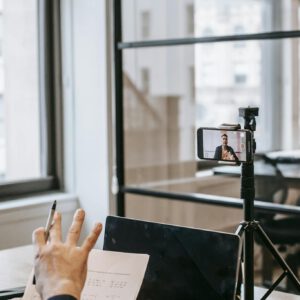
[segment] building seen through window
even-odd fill
[[[141,12],[141,31],[142,35],[141,35],[143,39],[146,39],[150,37],[151,25],[150,20],[151,22],[150,16],[150,12],[148,11],[145,11]]]
[[[40,99],[39,76],[38,30],[38,1],[32,0],[0,0],[0,179],[2,183],[10,181],[22,180],[41,177],[43,173],[41,163],[42,148],[41,127],[41,114]]]
[[[150,79],[149,69],[144,67],[144,68],[141,69],[141,91],[146,94],[148,94],[149,93]]]
[[[186,24],[187,34],[189,35],[193,35],[194,33],[194,4],[192,3],[188,3],[186,7]]]
[[[300,141],[295,133],[299,132],[299,120],[295,123],[290,123],[280,116],[291,114],[285,103],[299,103],[299,97],[283,92],[284,80],[299,72],[299,58],[298,39],[286,39],[284,40],[251,41],[199,44],[188,46],[162,47],[132,49],[124,51],[124,75],[130,84],[125,85],[125,140],[126,168],[130,175],[126,177],[129,181],[138,182],[157,180],[156,172],[164,179],[174,177],[195,176],[195,131],[200,126],[216,127],[223,123],[244,123],[238,116],[238,107],[255,106],[260,107],[256,137],[258,151],[297,147]],[[235,35],[265,32],[275,30],[299,29],[299,22],[295,25],[289,23],[290,18],[298,17],[298,10],[289,9],[284,1],[232,0],[205,1],[201,0],[167,1],[142,1],[124,0],[123,7],[134,7],[123,15],[123,40],[130,41],[148,39],[151,31],[151,40],[188,37],[192,30],[194,37]],[[142,36],[138,36],[135,27],[131,24],[137,24],[138,19],[141,23]],[[299,90],[298,82],[294,80],[290,86],[295,92]],[[162,166],[168,166],[177,172],[159,171]],[[157,165],[156,171],[151,172],[145,171],[152,165]],[[291,56],[291,51],[298,51],[296,56]],[[294,128],[286,131],[283,135],[283,128]],[[281,84],[278,84],[278,76],[281,76]],[[274,17],[281,13],[281,18]]]

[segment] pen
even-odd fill
[[[54,215],[56,208],[56,199],[53,204],[49,213],[48,218],[46,223],[45,232],[45,241],[47,241],[49,237],[49,233],[52,225]]]
[[[49,237],[50,230],[53,222],[54,215],[56,208],[56,200],[55,200],[49,212],[48,218],[46,223],[45,232],[45,239],[46,243]],[[36,281],[35,278],[35,274],[33,277],[33,283],[35,286]]]

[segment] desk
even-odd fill
[[[285,181],[292,187],[300,188],[300,168],[299,164],[278,164],[279,171],[281,171]],[[272,179],[276,175],[275,168],[269,164],[262,161],[256,161],[254,164],[255,177],[267,179],[268,178]],[[239,177],[241,174],[241,166],[222,166],[213,168],[213,175],[219,175]]]
[[[288,183],[297,183],[299,188],[300,176],[300,150],[292,150],[290,151],[280,151],[270,152],[266,154],[267,158],[273,160],[277,160],[277,166]],[[260,177],[271,177],[276,175],[274,167],[269,164],[264,162],[263,160],[259,160],[254,163],[255,176]],[[220,175],[240,176],[241,172],[240,173],[241,168],[234,166],[223,166],[214,168],[214,174]]]
[[[18,287],[25,286],[29,275],[32,269],[33,263],[33,250],[32,245],[27,245],[29,246],[25,246],[4,250],[0,250],[0,290],[4,290],[11,289]],[[269,297],[268,300],[299,300],[299,296],[274,291]],[[266,290],[262,288],[255,287],[255,300],[259,299],[265,294]]]
[[[299,164],[300,162],[300,151],[299,149],[297,150],[285,150],[275,151],[267,153],[267,157],[271,158],[272,159],[287,160],[291,160],[298,161]]]
[[[266,299],[271,300],[294,300],[298,299],[299,300],[300,296],[299,295],[295,295],[279,292],[275,291]],[[265,294],[267,290],[263,288],[255,287],[255,300],[259,300]]]
[[[298,206],[298,202],[300,198],[300,164],[280,164],[278,166],[284,178],[283,179],[286,184],[288,190],[288,194],[285,202],[281,204],[282,199],[278,198],[279,199],[278,203],[271,201],[263,201],[263,200],[255,202],[256,208],[265,208],[269,211],[273,210],[273,212],[286,214],[297,215],[299,216],[300,212],[300,207]],[[276,178],[275,180],[276,173],[274,167],[261,161],[255,161],[254,166],[255,178],[256,200],[263,199],[265,198],[260,196],[266,194],[266,192],[269,193],[276,187]],[[217,175],[235,177],[240,177],[241,173],[241,166],[226,166],[222,166],[213,168],[213,174]]]
[[[0,250],[0,290],[7,290],[12,289],[18,287],[25,287],[33,267],[33,249],[32,245],[27,245],[29,246],[25,246],[4,250]]]

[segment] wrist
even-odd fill
[[[77,300],[77,299],[70,295],[56,295],[58,296],[54,296],[47,299],[48,300]]]
[[[59,283],[55,284],[55,286],[52,286],[52,288],[46,291],[44,291],[43,295],[43,299],[52,299],[50,298],[56,299],[52,297],[62,295],[71,296],[75,299],[79,300],[80,298],[81,292],[81,288],[76,286],[73,281],[67,280],[60,280]]]

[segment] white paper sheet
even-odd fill
[[[136,299],[142,283],[149,258],[149,255],[107,251],[93,249],[90,254],[88,261],[88,271],[85,286],[81,295],[81,300],[132,300]],[[25,300],[41,300],[32,284],[32,275],[28,283],[23,298]]]

